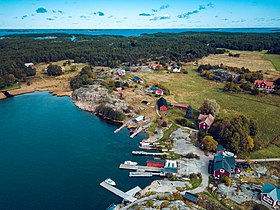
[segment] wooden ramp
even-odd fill
[[[133,197],[135,194],[141,190],[142,189],[138,186],[126,192],[126,193],[120,190],[115,187],[108,184],[103,181],[103,182],[100,183],[100,187],[101,186],[108,190],[127,201],[132,202],[136,201],[137,199]]]

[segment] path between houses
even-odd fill
[[[250,160],[249,161],[256,162],[276,162],[280,161],[280,158],[269,158],[265,159],[248,159]],[[240,162],[247,162],[248,160],[246,159],[238,159],[235,161]]]

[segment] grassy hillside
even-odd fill
[[[223,92],[222,88],[224,84],[207,80],[199,76],[199,74],[195,71],[193,66],[187,67],[189,74],[150,74],[145,77],[151,83],[159,81],[171,89],[171,95],[166,97],[168,101],[181,103],[190,104],[196,109],[198,109],[202,103],[204,99],[208,98],[211,99],[216,99],[221,106],[221,111],[219,115],[222,117],[232,117],[236,115],[242,114],[251,118],[255,119],[259,128],[259,132],[255,140],[258,144],[262,145],[263,150],[252,153],[252,157],[280,157],[280,147],[276,145],[270,145],[271,142],[279,133],[280,104],[280,97],[271,95],[263,96],[254,96],[247,94],[232,94]]]

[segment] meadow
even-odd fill
[[[237,94],[223,92],[222,88],[225,84],[204,79],[195,71],[196,67],[191,65],[190,66],[185,67],[189,74],[178,74],[174,73],[170,74],[162,73],[153,73],[145,76],[145,79],[151,84],[158,82],[162,83],[170,89],[171,93],[170,95],[165,97],[169,103],[175,102],[192,105],[193,109],[198,109],[205,99],[215,99],[221,107],[219,115],[220,118],[231,118],[237,115],[244,115],[255,120],[258,126],[259,131],[255,139],[256,144],[260,145],[260,150],[254,151],[251,155],[252,158],[265,157],[279,157],[280,151],[280,145],[279,143],[280,139],[274,139],[279,133],[280,104],[280,96],[268,95],[255,96],[243,93]],[[180,111],[172,111],[175,115],[168,117],[173,121],[183,113]]]

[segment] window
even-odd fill
[[[223,173],[225,172],[224,169],[220,169],[220,172]]]

